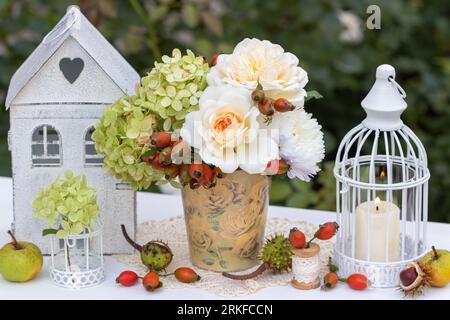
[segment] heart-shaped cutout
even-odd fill
[[[71,59],[67,57],[62,59],[61,59],[59,63],[60,70],[61,70],[65,78],[72,84],[77,80],[82,71],[84,67],[84,61],[80,58]]]

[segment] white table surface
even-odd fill
[[[194,299],[220,299],[221,297],[202,289],[162,289],[151,293],[147,292],[139,285],[127,288],[116,285],[115,281],[116,275],[128,268],[110,257],[106,257],[106,280],[101,285],[91,288],[77,290],[60,288],[52,284],[48,274],[49,260],[45,258],[43,269],[36,279],[27,283],[9,283],[0,277],[0,299],[103,299],[175,299],[179,300]],[[377,289],[373,288],[360,292],[351,290],[346,285],[342,284],[327,293],[318,289],[306,291],[294,289],[290,285],[263,289],[252,295],[236,299],[264,299],[268,300],[285,299],[385,299],[402,299],[402,295],[396,288],[386,289]],[[158,220],[182,214],[182,209],[181,197],[176,196],[146,193],[138,193],[137,202],[138,222],[153,220]],[[6,232],[10,226],[12,219],[12,187],[11,178],[0,178],[0,245],[10,241]],[[269,210],[269,216],[286,218],[294,220],[304,220],[317,224],[335,219],[334,213],[321,211],[297,209],[271,206]],[[440,248],[450,249],[450,224],[434,223],[429,223],[429,242]],[[450,285],[443,289],[431,288],[420,299],[450,299]]]

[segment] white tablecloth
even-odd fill
[[[162,289],[151,293],[147,292],[139,285],[127,288],[115,285],[115,277],[127,267],[120,264],[110,257],[106,257],[106,279],[104,283],[96,287],[77,290],[59,288],[53,285],[48,275],[48,259],[46,258],[42,272],[33,281],[26,283],[9,283],[0,277],[0,299],[142,299],[217,299],[221,297],[200,289],[188,289],[182,290]],[[245,297],[240,297],[237,299],[265,299],[269,300],[286,299],[402,299],[402,295],[396,288],[386,289],[371,289],[360,292],[351,290],[346,285],[342,284],[329,292],[324,292],[318,289],[306,291],[296,290],[290,286],[267,288]],[[161,219],[182,214],[181,197],[175,196],[147,193],[138,193],[137,202],[138,222]],[[9,241],[7,232],[12,220],[12,184],[10,178],[0,178],[0,245]],[[330,212],[279,207],[271,206],[268,215],[296,220],[304,220],[317,224],[327,221],[334,220],[335,216]],[[429,223],[429,243],[434,244],[438,247],[450,249],[450,224]],[[443,289],[429,288],[421,299],[450,299],[450,285]]]

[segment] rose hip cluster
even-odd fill
[[[295,108],[295,106],[285,98],[281,98],[275,99],[267,97],[266,96],[262,87],[259,83],[257,87],[252,93],[252,99],[258,106],[259,111],[265,116],[270,117],[274,115],[275,111],[280,112],[284,112],[293,111]]]
[[[203,186],[204,188],[208,189],[216,185],[216,178],[222,178],[224,174],[222,172],[218,167],[211,166],[204,163],[180,164],[173,163],[172,157],[177,146],[177,145],[183,141],[173,141],[171,133],[162,131],[154,134],[149,140],[147,144],[151,149],[152,155],[150,156],[144,155],[141,159],[151,165],[157,170],[163,171],[167,180],[173,180],[178,177],[182,185],[185,186],[189,185],[193,189]],[[179,152],[183,154],[183,148],[179,148]]]
[[[135,285],[139,279],[142,279],[142,284],[144,288],[148,291],[153,291],[162,287],[163,284],[160,280],[160,276],[169,276],[173,275],[179,281],[183,283],[191,283],[199,281],[201,278],[193,269],[186,267],[181,267],[176,269],[174,273],[169,274],[161,275],[153,271],[148,272],[144,277],[140,277],[133,271],[123,271],[116,279],[116,283],[123,285],[121,286],[129,287]]]
[[[151,156],[144,155],[141,159],[146,162],[152,165],[156,170],[164,171],[165,177],[168,181],[174,179],[178,176],[179,172],[179,166],[172,163],[172,157],[171,157],[173,149],[179,141],[172,141],[172,137],[171,133],[162,131],[156,133],[152,136],[147,144],[155,151]]]

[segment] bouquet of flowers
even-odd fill
[[[98,153],[104,155],[104,165],[112,175],[119,179],[129,181],[135,189],[147,188],[153,183],[158,185],[169,182],[174,186],[213,187],[217,178],[240,169],[250,174],[286,174],[291,178],[298,178],[307,181],[319,171],[317,164],[324,158],[324,146],[322,128],[312,116],[303,109],[306,99],[321,97],[317,92],[304,90],[308,80],[307,72],[299,66],[298,58],[281,47],[266,40],[245,39],[236,46],[231,54],[215,55],[208,64],[204,58],[188,50],[184,56],[179,49],[174,49],[171,56],[164,56],[142,80],[138,86],[135,95],[123,97],[106,109],[93,135]]]

